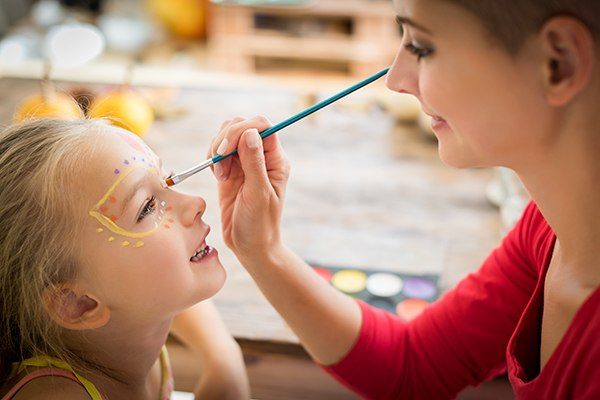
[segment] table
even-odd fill
[[[413,125],[396,125],[394,120],[376,107],[360,104],[351,97],[279,133],[292,165],[292,169],[283,221],[283,235],[288,245],[306,259],[325,264],[413,273],[440,273],[442,289],[448,289],[469,272],[477,268],[485,256],[498,242],[501,228],[497,211],[485,199],[485,188],[491,176],[490,170],[456,170],[445,166],[438,160],[436,142],[424,135]],[[218,248],[229,279],[215,301],[227,325],[243,348],[253,386],[253,397],[263,399],[336,399],[355,398],[311,363],[294,334],[268,303],[221,239],[216,198],[216,183],[211,173],[203,172],[181,184],[177,189],[200,194],[208,203],[205,219],[213,228],[207,242]],[[182,116],[156,122],[145,139],[162,159],[167,170],[180,171],[203,159],[208,145],[223,120],[236,115],[251,117],[263,113],[275,123],[299,111],[302,105],[295,91],[277,87],[266,87],[261,90],[200,88],[149,88],[148,93],[168,93],[170,104],[183,107],[187,112]],[[17,103],[27,95],[37,91],[37,82],[25,79],[1,78],[0,83],[0,124],[8,124]],[[188,364],[175,373],[182,376],[182,390],[188,390],[197,373],[191,371],[194,360],[187,360]],[[174,348],[172,356],[186,359],[185,351]],[[70,84],[60,83],[61,88],[68,88]]]

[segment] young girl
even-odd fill
[[[416,319],[407,322],[336,292],[282,243],[279,224],[290,166],[275,135],[262,142],[257,132],[270,127],[264,119],[228,121],[208,154],[225,154],[237,147],[240,156],[217,164],[224,238],[267,297],[294,330],[314,359],[349,387],[364,397],[379,399],[452,399],[467,385],[475,385],[507,369],[517,399],[600,399],[600,245],[600,3],[596,0],[528,0],[509,2],[494,0],[396,0],[398,20],[404,29],[402,45],[386,81],[390,89],[415,95],[431,118],[443,162],[455,167],[506,166],[517,172],[534,199],[515,227],[475,274],[471,274]]]
[[[202,220],[206,205],[203,199],[162,188],[160,160],[141,140],[131,133],[98,121],[73,121],[41,120],[7,128],[0,136],[0,282],[0,399],[168,399],[173,386],[165,344],[172,323],[173,333],[196,352],[204,367],[196,393],[200,399],[248,398],[248,383],[240,350],[210,303],[205,302],[223,286],[225,273],[215,249],[206,244],[210,228]]]

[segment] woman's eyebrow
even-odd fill
[[[415,22],[409,18],[403,16],[397,15],[396,18],[397,23],[401,25],[408,25],[429,34],[432,34],[432,31],[418,23]]]

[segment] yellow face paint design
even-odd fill
[[[141,239],[151,236],[158,230],[161,225],[166,229],[170,229],[170,224],[174,221],[169,214],[172,209],[170,206],[166,207],[166,202],[156,198],[156,220],[154,220],[151,228],[139,232],[119,226],[118,219],[115,213],[110,213],[110,209],[116,206],[117,200],[115,193],[121,184],[134,172],[140,170],[148,171],[155,175],[160,179],[160,174],[157,168],[150,166],[155,163],[147,162],[144,158],[136,157],[131,157],[134,161],[124,160],[125,168],[119,169],[115,169],[114,172],[118,177],[104,195],[89,212],[89,215],[98,221],[101,226],[96,229],[96,232],[101,234],[105,232],[109,234],[107,241],[116,243],[122,247],[140,248],[145,245]]]

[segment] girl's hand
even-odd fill
[[[273,135],[262,141],[258,133],[270,127],[271,123],[264,117],[245,119],[238,117],[224,123],[219,134],[213,143],[208,153],[209,158],[216,154],[225,155],[237,148],[239,154],[213,165],[213,171],[219,182],[218,186],[222,225],[224,240],[244,265],[260,262],[261,257],[281,247],[280,230],[280,222],[284,199],[290,168],[289,161],[284,153],[277,135]]]
[[[198,357],[201,367],[200,378],[194,391],[196,398],[204,400],[236,400],[249,398],[250,389],[242,352],[239,346],[227,329],[215,306],[211,300],[205,300],[180,313],[174,317],[170,332]]]

